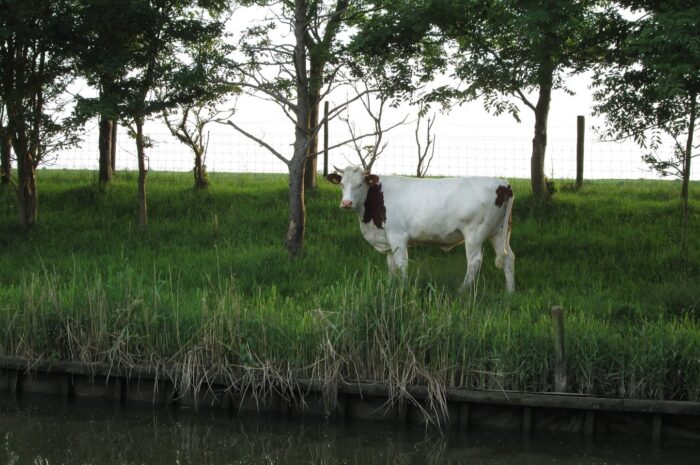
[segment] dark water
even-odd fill
[[[388,424],[354,422],[334,425],[323,420],[285,419],[255,416],[232,417],[220,412],[196,413],[186,411],[129,409],[101,402],[79,400],[72,403],[36,398],[16,402],[8,400],[0,393],[0,464],[24,465],[93,464],[322,464],[327,465],[350,464],[505,464],[669,464],[700,464],[700,445],[666,439],[660,448],[653,448],[650,441],[630,438],[598,439],[587,443],[580,435],[554,435],[534,434],[527,440],[518,432],[450,432],[441,434],[423,429],[400,429]]]

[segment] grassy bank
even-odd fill
[[[689,253],[680,256],[677,243],[680,232],[679,184],[659,181],[591,182],[578,194],[563,188],[546,209],[532,200],[527,181],[513,181],[516,197],[511,244],[516,254],[516,295],[504,295],[504,275],[493,266],[494,253],[487,248],[476,295],[461,295],[456,292],[466,270],[463,248],[446,253],[428,246],[411,249],[410,279],[404,284],[387,277],[385,260],[362,239],[355,216],[338,208],[339,192],[331,185],[307,197],[308,225],[306,255],[291,261],[282,247],[286,228],[286,180],[284,176],[211,174],[212,186],[207,192],[193,192],[189,174],[152,173],[149,188],[150,228],[145,234],[137,231],[135,176],[124,172],[103,192],[97,191],[93,172],[41,172],[39,182],[41,195],[38,227],[25,236],[17,230],[13,195],[0,190],[0,246],[3,252],[0,273],[0,355],[168,365],[183,385],[197,384],[206,369],[227,373],[242,367],[255,387],[263,378],[292,383],[296,377],[314,378],[330,386],[339,378],[390,382],[399,397],[405,384],[429,384],[438,398],[442,386],[551,391],[550,305],[566,307],[567,357],[571,390],[582,393],[642,398],[700,400],[700,238],[698,234],[700,201],[693,202]],[[690,199],[700,198],[700,186],[694,184]]]

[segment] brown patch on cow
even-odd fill
[[[508,200],[513,197],[513,192],[510,185],[504,186],[500,185],[496,190],[496,196],[495,205],[499,207],[503,206]]]
[[[368,174],[364,177],[366,182],[370,187],[375,186],[379,184],[379,177],[376,175],[372,174]]]
[[[386,211],[383,193],[380,185],[372,185],[368,190],[367,196],[364,205],[363,224],[372,221],[377,228],[382,229],[386,219]]]
[[[334,184],[338,184],[341,182],[342,178],[339,174],[335,173],[331,173],[326,176],[326,180]]]

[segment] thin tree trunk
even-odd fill
[[[551,193],[547,185],[544,172],[547,141],[547,127],[548,115],[550,107],[552,86],[553,72],[547,68],[542,71],[540,80],[538,100],[535,109],[535,122],[534,135],[532,143],[531,172],[531,182],[533,193],[539,200],[547,200],[551,197]]]
[[[207,188],[209,184],[206,171],[206,168],[203,163],[203,156],[202,152],[197,148],[193,146],[195,152],[194,175],[195,188],[200,189]]]
[[[348,7],[349,0],[337,0],[334,13],[329,18],[323,37],[310,51],[310,67],[309,71],[310,77],[307,89],[309,90],[309,105],[308,132],[311,136],[308,149],[308,154],[316,154],[318,150],[319,131],[317,129],[320,110],[320,104],[324,78],[323,72],[328,59],[327,51],[330,50],[331,45],[339,30],[343,20],[344,14]],[[305,168],[305,188],[310,189],[317,189],[317,155],[314,155],[307,160]]]
[[[146,184],[147,169],[145,159],[145,147],[143,131],[143,119],[137,118],[135,122],[136,128],[136,140],[138,163],[139,170],[138,183],[139,218],[139,226],[141,230],[146,230],[147,226],[147,207]]]
[[[115,119],[111,120],[111,129],[110,158],[112,174],[116,173],[116,159],[117,137],[118,125],[118,121],[115,117]]]
[[[112,121],[105,116],[101,116],[99,123],[99,181],[102,183],[106,183],[112,180],[113,175],[111,158],[112,150]]]
[[[43,111],[44,100],[42,87],[38,86],[31,99],[32,123],[26,131],[27,122],[22,116],[15,119],[15,133],[19,140],[13,141],[15,153],[17,157],[17,170],[18,174],[17,187],[19,223],[25,232],[36,224],[38,211],[38,196],[36,178],[36,167],[38,163],[40,154],[40,128],[39,124]],[[42,50],[38,56],[38,67],[34,76],[44,76],[46,52]],[[22,128],[19,132],[17,128]]]
[[[291,160],[289,166],[289,222],[287,236],[285,246],[291,256],[299,256],[303,250],[305,231],[305,202],[304,177],[305,159],[300,157],[295,157],[296,159]]]
[[[691,96],[688,132],[684,157],[684,163],[682,175],[682,193],[681,191],[683,214],[681,244],[681,254],[687,250],[688,240],[689,204],[689,186],[691,167],[693,140],[693,134],[695,129],[696,109],[696,94],[692,92]]]
[[[112,121],[106,114],[100,114],[98,125],[99,131],[98,135],[99,167],[99,182],[103,184],[110,182],[113,176],[111,155],[112,157]],[[107,79],[102,79],[100,85],[100,98],[103,102],[108,100],[110,86]]]
[[[25,149],[17,159],[17,168],[18,178],[17,182],[18,214],[20,226],[25,231],[29,229],[35,225],[37,220],[38,200],[36,185],[36,172],[31,154]]]
[[[8,106],[8,129],[14,137],[10,137],[12,148],[16,156],[17,166],[17,184],[15,189],[17,197],[18,218],[21,229],[26,231],[36,224],[38,207],[38,197],[36,179],[36,173],[35,154],[33,150],[38,150],[37,138],[36,134],[26,135],[37,129],[28,127],[23,111],[17,104],[17,100],[13,100],[12,104]],[[33,112],[40,111],[41,107],[36,103]],[[37,94],[36,100],[40,99],[41,94]]]
[[[8,58],[2,71],[3,87],[13,90],[3,95],[7,114],[7,127],[17,163],[17,182],[15,191],[17,196],[18,219],[21,228],[26,231],[36,224],[38,211],[38,198],[36,174],[37,159],[40,149],[40,125],[43,109],[43,83],[45,67],[46,51],[40,47],[31,57],[27,56],[29,44],[21,34],[11,34],[5,44],[4,56]],[[31,112],[31,118],[27,121],[28,112]]]
[[[291,256],[295,257],[301,254],[304,245],[305,223],[304,174],[309,146],[309,133],[308,129],[311,111],[311,105],[309,91],[309,82],[307,72],[307,60],[305,42],[307,30],[307,20],[306,16],[307,8],[306,0],[295,0],[294,22],[295,26],[295,41],[294,58],[296,73],[297,107],[295,113],[296,118],[294,152],[293,156],[289,163],[289,220],[287,236],[285,246]]]
[[[11,161],[12,141],[9,128],[0,128],[0,170],[2,171],[1,180],[2,184],[5,185],[9,184],[11,175],[12,165]]]
[[[313,95],[311,98],[311,104],[308,128],[310,135],[308,154],[316,154],[318,151],[318,140],[319,140],[317,128],[320,102],[318,96]],[[314,155],[306,159],[304,178],[304,183],[305,189],[312,190],[317,189],[317,155]]]

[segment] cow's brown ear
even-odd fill
[[[326,180],[334,184],[338,184],[341,182],[342,178],[339,174],[335,173],[331,173],[326,176]]]
[[[371,187],[375,186],[379,184],[379,176],[373,174],[369,174],[365,176],[365,180],[367,184]]]

